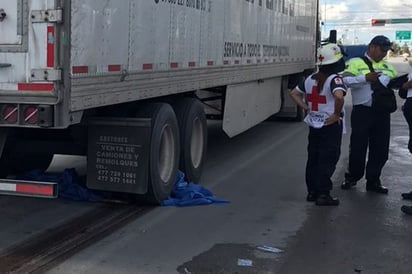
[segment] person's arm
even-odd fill
[[[301,92],[296,88],[294,88],[290,93],[290,95],[294,102],[300,107],[306,111],[309,111],[309,107],[304,100],[304,94]]]
[[[361,75],[355,76],[349,73],[345,73],[342,75],[343,79],[344,82],[347,87],[351,87],[351,88],[364,85],[368,83],[376,82],[379,78],[382,75],[378,72],[371,72],[365,75]],[[384,83],[389,82],[390,78],[388,78],[388,81],[383,81],[386,82]]]
[[[349,73],[345,73],[342,75],[343,79],[343,80],[346,86],[350,87],[354,87],[358,86],[363,85],[367,82],[366,77],[367,76],[363,75],[356,76]]]
[[[408,80],[410,81],[405,82],[402,86],[401,88],[406,90],[411,89],[412,89],[412,80]]]
[[[407,98],[408,90],[411,89],[412,89],[412,71],[408,76],[408,81],[407,81],[401,85],[403,86],[400,87],[398,92],[401,98],[405,99]]]
[[[325,124],[325,125],[329,125],[334,123],[336,122],[340,123],[341,119],[341,113],[343,108],[344,102],[344,97],[346,93],[346,91],[342,89],[337,89],[333,94],[335,101],[334,107],[334,111],[332,115],[328,118],[326,119]]]
[[[359,86],[362,86],[368,83],[375,82],[379,79],[377,78],[382,74],[378,72],[369,72],[369,73],[365,75],[361,73],[360,72],[359,67],[358,69],[359,61],[357,57],[356,59],[349,61],[348,65],[344,72],[342,76],[344,82],[347,87],[351,88],[355,88]]]
[[[358,60],[356,59],[352,59],[348,61],[347,68],[346,68],[342,75],[343,80],[346,86],[349,87],[354,87],[363,85],[366,83],[366,79],[365,75],[364,75],[359,72],[358,65]]]
[[[383,86],[388,87],[391,80],[392,79],[396,78],[398,75],[398,73],[394,67],[390,64],[386,62],[385,61],[386,67],[385,65],[386,69],[383,70],[380,74],[378,78],[379,81]]]

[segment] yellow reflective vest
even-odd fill
[[[345,69],[344,74],[349,73],[355,76],[364,75],[368,74],[370,71],[367,64],[366,64],[362,58],[353,58],[349,60],[347,64],[347,68]],[[372,60],[371,59],[372,65],[373,67],[376,72],[381,72],[392,79],[396,77],[398,73],[397,72],[393,66],[387,62],[382,60],[380,62],[376,62]]]

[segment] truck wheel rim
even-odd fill
[[[195,168],[197,168],[200,166],[203,154],[204,141],[204,137],[203,126],[201,120],[197,117],[193,122],[193,128],[191,140],[191,145],[190,150],[192,163]]]
[[[168,182],[173,172],[176,151],[175,150],[175,137],[172,129],[169,125],[165,125],[162,130],[161,137],[159,152],[159,174],[162,182]]]

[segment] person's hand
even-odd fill
[[[334,113],[335,114],[333,114],[325,120],[324,126],[325,125],[330,125],[334,123],[338,122],[339,125],[341,123],[341,119],[340,115],[338,115]]]
[[[409,81],[404,83],[402,86],[403,89],[411,89],[412,87],[412,80]]]
[[[366,81],[371,82],[376,82],[381,74],[380,72],[371,72],[365,75],[365,77]]]

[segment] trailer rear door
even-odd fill
[[[57,47],[57,34],[59,25],[61,21],[61,10],[55,9],[55,0],[0,0],[0,126],[52,126],[53,108],[57,101],[57,84],[61,77],[61,72],[58,68]],[[45,111],[47,117],[43,118],[39,111]]]
[[[0,45],[2,46],[17,45],[21,45],[22,41],[22,28],[21,30],[22,24],[22,10],[19,4],[21,1],[0,0],[0,34],[1,32],[0,39]]]

